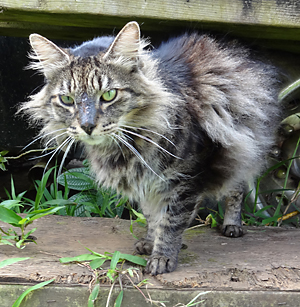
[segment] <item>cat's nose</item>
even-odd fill
[[[96,126],[97,125],[95,125],[91,123],[86,123],[82,125],[81,124],[81,128],[89,135],[93,134],[92,133],[92,132]]]

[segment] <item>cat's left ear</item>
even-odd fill
[[[118,34],[104,56],[104,58],[115,57],[121,56],[122,57],[132,61],[136,61],[139,55],[139,53],[143,48],[141,41],[140,34],[140,28],[137,22],[132,21],[126,24]]]

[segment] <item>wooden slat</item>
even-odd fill
[[[52,38],[75,39],[84,39],[118,30],[127,22],[131,20],[137,20],[142,26],[142,30],[144,34],[156,32],[161,34],[179,31],[183,29],[194,29],[215,30],[239,36],[258,39],[274,45],[274,40],[277,48],[299,51],[300,31],[300,5],[299,0],[172,0],[163,1],[159,0],[61,0],[2,0],[0,4],[0,35],[26,36],[30,33],[37,32]],[[280,43],[283,39],[285,43]]]
[[[32,0],[2,0],[2,9],[5,16],[5,10],[15,10],[27,12],[79,14],[87,14],[107,16],[125,17],[132,16],[159,19],[210,22],[221,22],[245,24],[255,24],[288,27],[299,27],[300,5],[298,0],[266,0],[260,1],[256,0],[201,0],[169,0],[165,1],[157,0],[112,0],[108,1],[90,0],[65,0],[67,1],[49,0],[40,1]],[[61,24],[68,24],[68,20],[61,20]],[[79,20],[77,25],[80,25]]]

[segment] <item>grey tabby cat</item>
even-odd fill
[[[29,39],[33,50],[31,67],[43,73],[46,79],[44,87],[21,106],[21,111],[28,115],[33,124],[42,124],[41,134],[48,143],[54,141],[67,152],[75,141],[84,145],[90,164],[99,185],[114,188],[139,204],[148,222],[147,236],[136,243],[135,248],[138,253],[150,255],[146,269],[152,275],[173,271],[176,267],[183,233],[195,216],[197,209],[205,198],[226,199],[226,211],[222,231],[225,236],[238,237],[243,234],[241,223],[241,205],[245,183],[252,180],[264,168],[264,158],[273,143],[279,116],[277,97],[278,81],[273,67],[251,59],[247,50],[233,44],[222,44],[207,35],[187,34],[170,40],[154,50],[147,49],[148,41],[141,39],[139,25],[135,22],[130,22],[114,37],[99,38],[72,49],[63,49],[38,34],[32,34]]]

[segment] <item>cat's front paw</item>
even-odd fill
[[[150,255],[152,254],[153,246],[153,242],[144,238],[142,238],[142,239],[135,243],[135,249],[138,254],[145,255]]]
[[[150,273],[148,274],[154,275],[172,272],[176,269],[177,265],[177,261],[176,259],[172,259],[165,256],[156,255],[152,255],[154,256],[151,256],[147,263],[147,265],[145,269],[145,273]]]
[[[244,233],[242,227],[237,225],[222,225],[221,228],[221,232],[224,236],[236,238],[242,236]]]

